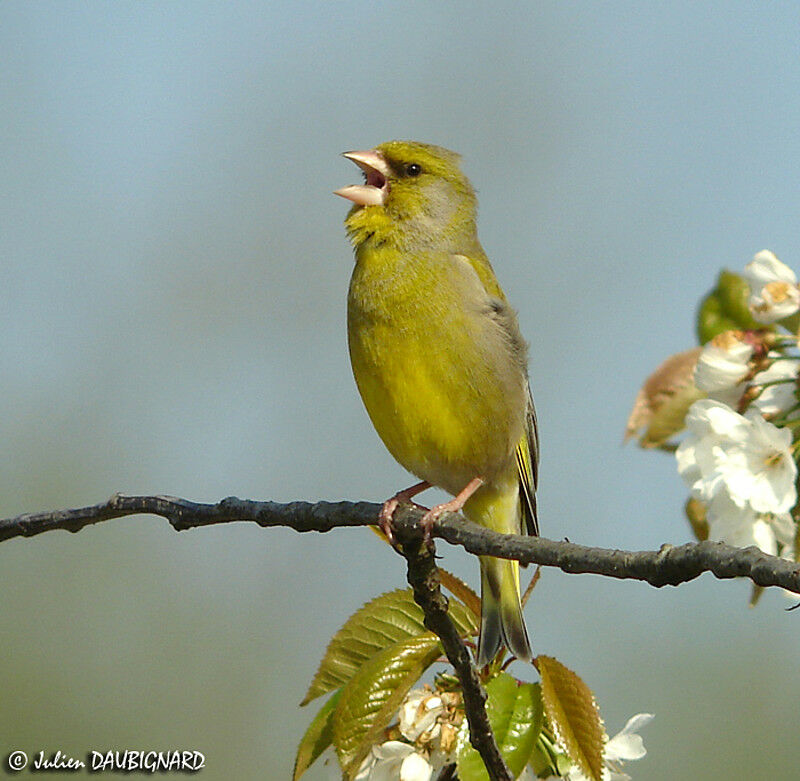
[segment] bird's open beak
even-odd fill
[[[362,169],[366,182],[362,185],[350,185],[339,189],[333,192],[361,206],[383,205],[389,190],[388,182],[389,168],[382,154],[374,149],[365,151],[351,151],[343,153],[343,156],[351,160]]]

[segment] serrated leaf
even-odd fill
[[[375,598],[353,614],[331,640],[317,671],[301,704],[305,705],[316,697],[346,684],[363,665],[374,656],[397,643],[426,633],[423,612],[414,601],[411,589],[398,589]],[[477,631],[476,621],[469,610],[452,598],[449,602],[449,614],[463,638]]]
[[[538,656],[535,663],[541,677],[541,688],[544,711],[558,741],[565,749],[569,757],[586,776],[597,781],[601,781],[605,736],[598,708],[591,690],[577,674],[552,657]]]
[[[352,777],[380,733],[388,724],[407,693],[427,668],[442,653],[438,637],[429,631],[420,635],[395,644],[376,655],[363,665],[344,687],[337,707],[333,716],[333,742],[341,765],[347,777]]]
[[[517,777],[529,762],[542,728],[543,712],[540,685],[527,683],[521,685],[508,673],[501,673],[486,684],[487,700],[487,712],[498,747],[512,774]],[[488,781],[488,774],[479,753],[465,740],[459,747],[457,753],[457,772],[461,781]]]
[[[305,705],[314,698],[347,683],[366,661],[394,643],[425,633],[422,612],[413,600],[409,589],[400,589],[383,594],[369,602],[352,615],[330,641],[319,667],[301,704]]]
[[[333,738],[332,717],[341,695],[341,689],[332,695],[325,703],[310,724],[299,744],[296,756],[293,775],[293,781],[297,781],[331,743]]]

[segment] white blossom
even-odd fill
[[[707,508],[707,517],[710,540],[722,542],[738,547],[755,546],[769,555],[777,555],[777,542],[775,533],[766,516],[756,513],[749,504],[739,508],[726,493],[720,493],[710,503]]]
[[[744,269],[744,277],[750,286],[751,294],[747,303],[754,319],[762,323],[772,323],[794,314],[800,307],[800,294],[795,273],[768,250],[761,250]]]
[[[742,331],[727,331],[717,335],[703,348],[695,368],[694,379],[697,388],[706,392],[709,396],[735,407],[747,386],[743,381],[749,370],[749,362],[753,354],[753,347],[742,339]]]
[[[767,369],[756,374],[753,380],[753,385],[760,386],[764,385],[759,395],[752,403],[763,415],[768,416],[785,413],[798,403],[795,393],[797,389],[798,369],[798,362],[794,360],[781,359],[776,361],[780,353],[772,352],[766,357],[774,359],[772,363]]]
[[[369,754],[362,763],[354,781],[402,781],[430,781],[433,772],[433,768],[424,756],[416,752],[415,747],[400,741],[388,741],[382,744],[373,746]]]
[[[604,765],[602,773],[602,781],[629,781],[630,777],[621,770],[621,763],[643,758],[647,753],[641,736],[636,733],[654,719],[654,714],[642,713],[631,717],[621,731],[607,741],[604,751]],[[575,766],[564,778],[570,781],[591,781]]]
[[[690,487],[693,497],[709,504],[721,493],[725,493],[737,507],[744,508],[748,503],[754,512],[779,514],[789,511],[796,501],[795,479],[797,475],[797,468],[791,453],[792,435],[790,430],[778,428],[765,420],[757,409],[751,409],[743,416],[718,401],[703,398],[690,407],[686,417],[688,435],[678,448],[676,454],[679,473]]]
[[[416,742],[425,732],[427,741],[436,738],[440,732],[438,720],[445,710],[442,698],[437,694],[424,689],[417,689],[409,692],[399,710],[399,728],[402,735],[411,742]]]
[[[787,513],[796,503],[796,487],[797,467],[791,454],[792,432],[788,428],[780,429],[764,419],[757,410],[749,410],[745,416],[753,425],[746,440],[741,443],[740,449],[733,449],[726,465],[726,483],[731,496],[738,505],[748,501],[755,511],[762,513]]]
[[[677,449],[676,454],[678,472],[690,488],[694,497],[707,503],[720,491],[724,490],[724,484],[717,465],[718,456],[724,453],[721,446],[725,441],[733,439],[739,435],[739,430],[744,427],[744,419],[724,404],[711,400],[699,400],[689,408],[685,420],[688,435]]]
[[[452,693],[431,691],[428,687],[409,691],[398,711],[398,727],[402,740],[390,740],[372,747],[369,755],[363,760],[355,779],[360,781],[428,781],[434,773],[438,773],[451,759],[456,743],[456,728],[453,723],[454,716],[453,701],[460,701]]]
[[[780,555],[786,558],[794,559],[794,554],[797,526],[790,513],[782,513],[770,517],[769,521],[775,535],[777,543],[781,548]]]

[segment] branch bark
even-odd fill
[[[778,586],[800,595],[800,564],[769,555],[753,547],[742,549],[715,542],[688,543],[678,546],[664,545],[657,551],[626,551],[590,547],[568,542],[496,533],[471,523],[458,514],[444,513],[432,528],[433,536],[462,547],[474,554],[516,559],[522,562],[558,568],[568,573],[588,573],[623,579],[642,580],[655,587],[676,586],[708,572],[721,579],[746,577],[761,587]],[[0,541],[22,536],[28,537],[56,529],[76,532],[91,524],[137,514],[153,514],[166,518],[176,531],[230,522],[254,522],[263,527],[286,526],[300,532],[326,532],[338,527],[358,527],[376,523],[380,505],[367,502],[300,502],[282,503],[246,500],[230,497],[213,504],[204,504],[167,496],[124,496],[116,494],[105,502],[82,508],[27,514],[0,520]],[[404,504],[395,513],[395,527],[414,535],[423,512]]]
[[[407,534],[407,528],[395,534],[402,547],[402,555],[406,558],[408,583],[412,586],[415,600],[425,615],[425,626],[439,636],[448,659],[454,668],[461,684],[466,717],[469,725],[470,742],[482,758],[489,777],[492,781],[514,781],[507,767],[494,737],[485,705],[487,697],[476,671],[472,664],[469,652],[448,614],[448,602],[441,592],[438,569],[435,563],[435,552],[433,546],[428,546],[419,533]]]

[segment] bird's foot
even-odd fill
[[[379,515],[379,527],[385,535],[392,547],[397,548],[397,541],[392,526],[394,514],[400,503],[408,503],[419,509],[423,510],[427,509],[410,500],[415,496],[430,487],[430,483],[423,481],[397,493],[392,497],[384,502]]]
[[[448,502],[437,505],[427,511],[420,521],[420,525],[423,530],[423,540],[426,545],[432,546],[432,528],[437,519],[445,512],[460,512],[467,501],[484,482],[482,478],[476,477],[467,484],[458,495]]]

